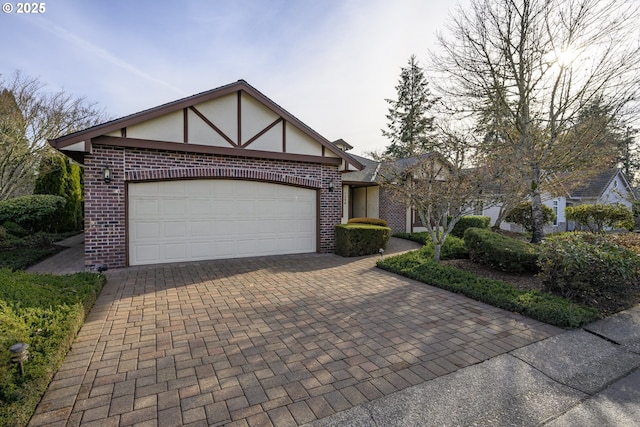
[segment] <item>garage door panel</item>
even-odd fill
[[[316,252],[316,192],[312,190],[263,182],[230,180],[185,180],[153,183],[133,183],[129,185],[129,256],[131,265],[142,264],[307,252]]]

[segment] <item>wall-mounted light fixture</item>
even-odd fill
[[[106,184],[110,183],[112,178],[112,172],[109,167],[104,167],[103,172],[103,179]]]
[[[328,187],[329,192],[333,192],[334,190],[334,185],[335,187],[334,181],[332,178],[329,182]]]

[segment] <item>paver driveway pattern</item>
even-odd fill
[[[374,268],[377,257],[347,259],[332,255],[301,255],[137,267],[108,272],[108,282],[70,352],[31,421],[30,425],[151,425],[166,426],[189,425],[300,425],[384,396],[557,334],[562,330]]]

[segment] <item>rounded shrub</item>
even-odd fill
[[[466,259],[470,257],[466,246],[464,240],[452,235],[448,235],[441,248],[440,258],[441,260],[460,259]],[[433,258],[434,254],[434,246],[433,242],[430,238],[420,250],[423,255],[427,258]]]
[[[535,272],[538,270],[537,263],[538,251],[535,245],[499,234],[487,229],[470,228],[465,231],[464,240],[469,253],[469,257],[474,261],[502,271],[519,272]]]
[[[522,202],[509,212],[505,218],[506,222],[511,222],[520,225],[528,232],[532,232],[532,204],[529,202]],[[543,224],[552,224],[555,220],[556,216],[552,208],[542,204],[543,218]]]
[[[634,220],[632,211],[624,205],[610,205],[596,204],[594,205],[587,204],[583,205],[573,206],[565,208],[565,213],[568,220],[574,221],[583,226],[592,232],[597,233],[603,232],[607,228],[615,228],[633,230],[634,226]]]
[[[13,231],[7,227],[7,222],[12,222],[25,229],[29,232],[46,231],[58,231],[60,221],[63,215],[63,211],[66,201],[63,197],[51,195],[33,195],[29,196],[24,196],[6,200],[0,202],[0,224],[1,222],[10,234]]]
[[[355,217],[357,218],[352,218],[348,220],[349,225],[350,224],[367,224],[385,227],[389,226],[386,220],[377,218],[361,217]]]
[[[640,271],[640,259],[636,253],[614,242],[603,235],[588,233],[564,233],[547,237],[541,245],[538,263],[543,284],[546,290],[580,302],[589,302],[605,299],[623,301],[630,295],[638,290],[638,275]]]
[[[489,229],[491,220],[489,216],[475,216],[471,215],[469,216],[464,216],[460,218],[453,228],[450,234],[458,238],[463,239],[464,237],[464,232],[469,228],[478,228]]]

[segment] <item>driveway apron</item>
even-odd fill
[[[349,259],[333,255],[309,254],[135,267],[107,272],[108,281],[73,346],[30,422],[31,426],[57,425],[110,426],[246,425],[287,426],[307,423],[385,396],[560,333],[560,329],[377,269],[375,263],[379,256]]]

